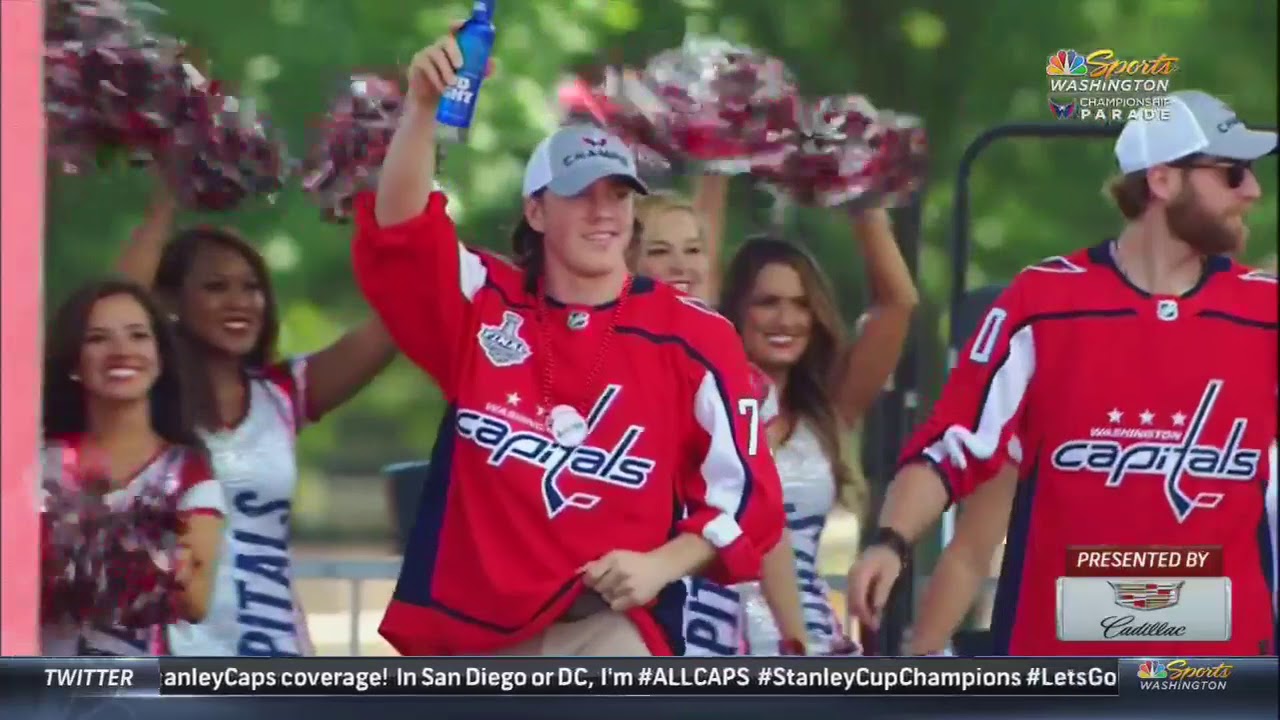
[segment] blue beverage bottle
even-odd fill
[[[496,30],[493,21],[496,0],[475,0],[471,16],[457,32],[456,38],[463,57],[463,65],[457,72],[457,79],[444,93],[439,103],[436,116],[439,127],[441,139],[457,142],[464,141],[473,119],[481,85],[484,78],[496,35]]]

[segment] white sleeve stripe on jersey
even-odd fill
[[[734,435],[731,415],[713,373],[706,371],[695,395],[694,412],[696,420],[709,436],[709,445],[700,469],[706,488],[705,504],[723,513],[705,526],[703,533],[705,539],[718,548],[727,547],[743,534],[735,518],[746,500],[749,472],[744,459],[740,457]]]
[[[485,285],[487,278],[487,270],[480,256],[470,250],[460,240],[458,244],[459,258],[459,281],[461,292],[466,300],[471,301],[479,290]]]
[[[958,424],[947,427],[938,440],[924,450],[926,456],[939,465],[947,462],[960,469],[967,468],[969,455],[979,460],[989,460],[1000,448],[1000,438],[1005,427],[1012,419],[1024,397],[1034,371],[1035,355],[1032,326],[1028,324],[1013,333],[1009,341],[1008,355],[992,376],[988,390],[981,402],[979,420],[973,429]]]
[[[1265,505],[1271,549],[1273,594],[1273,611],[1280,612],[1280,544],[1277,539],[1277,496],[1278,492],[1277,469],[1278,454],[1277,443],[1273,442],[1269,451],[1269,475],[1265,491]]]
[[[211,479],[202,481],[194,485],[183,494],[179,501],[178,511],[211,510],[225,515],[225,504],[223,490],[220,483],[215,480]]]

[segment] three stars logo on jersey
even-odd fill
[[[632,490],[643,487],[656,467],[656,462],[632,452],[645,430],[643,426],[629,424],[613,447],[599,447],[585,443],[570,447],[558,443],[543,430],[534,431],[517,429],[507,419],[475,410],[460,410],[455,418],[458,435],[488,451],[488,464],[496,469],[510,460],[542,469],[541,483],[543,499],[548,516],[553,518],[569,508],[591,510],[602,500],[601,496],[583,491],[567,492],[561,488],[561,480],[567,475]],[[611,384],[604,389],[585,419],[588,436],[595,429],[622,392],[621,385]]]
[[[1067,472],[1086,472],[1106,475],[1105,486],[1112,488],[1146,477],[1161,478],[1165,497],[1178,522],[1185,522],[1196,509],[1214,509],[1223,501],[1226,493],[1198,490],[1193,493],[1184,488],[1184,480],[1191,479],[1246,483],[1256,480],[1262,460],[1262,450],[1243,447],[1248,419],[1233,418],[1226,439],[1220,443],[1202,441],[1202,436],[1224,386],[1224,380],[1210,380],[1195,408],[1190,414],[1174,413],[1176,430],[1160,430],[1155,428],[1130,435],[1120,434],[1093,435],[1089,440],[1070,440],[1058,446],[1050,457],[1054,468]],[[1143,413],[1144,424],[1154,419],[1154,413]],[[1123,413],[1112,411],[1112,420],[1118,423]],[[1125,437],[1134,437],[1136,441],[1124,442]]]

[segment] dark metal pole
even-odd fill
[[[976,138],[965,150],[958,164],[952,220],[952,272],[949,309],[949,328],[958,327],[959,321],[957,313],[967,289],[967,274],[970,252],[970,177],[974,163],[987,148],[999,140],[1011,138],[1037,138],[1116,137],[1121,126],[1108,124],[1096,125],[1056,123],[1028,123],[1007,124],[991,128]],[[957,340],[953,332],[950,339]]]
[[[875,446],[864,442],[864,451],[875,452],[873,462],[866,463],[870,478],[874,479],[872,508],[863,522],[863,546],[875,528],[887,485],[896,466],[898,453],[915,422],[915,413],[918,406],[920,365],[918,323],[913,323],[893,378],[893,388],[882,397],[879,407],[880,433]],[[878,655],[893,656],[901,654],[904,630],[909,626],[913,614],[915,579],[909,571],[897,583],[886,608],[874,650]],[[907,205],[893,213],[894,231],[911,276],[917,285],[925,188],[921,188]]]
[[[1096,125],[1080,124],[1027,122],[1006,124],[989,129],[975,139],[965,150],[958,164],[953,209],[951,255],[953,264],[950,293],[949,317],[951,329],[958,327],[958,310],[967,291],[967,273],[971,246],[970,179],[974,163],[982,153],[998,140],[1014,138],[1058,139],[1077,138],[1115,138],[1123,126],[1116,124],[1102,124]],[[1249,125],[1260,130],[1275,131],[1277,126],[1273,125]],[[952,348],[956,350],[956,336],[953,329],[951,336]]]

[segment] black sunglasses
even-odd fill
[[[1172,166],[1187,169],[1218,169],[1223,170],[1229,188],[1236,189],[1242,185],[1247,175],[1252,174],[1252,163],[1248,161],[1222,160],[1216,160],[1200,158],[1195,158],[1172,163]]]

